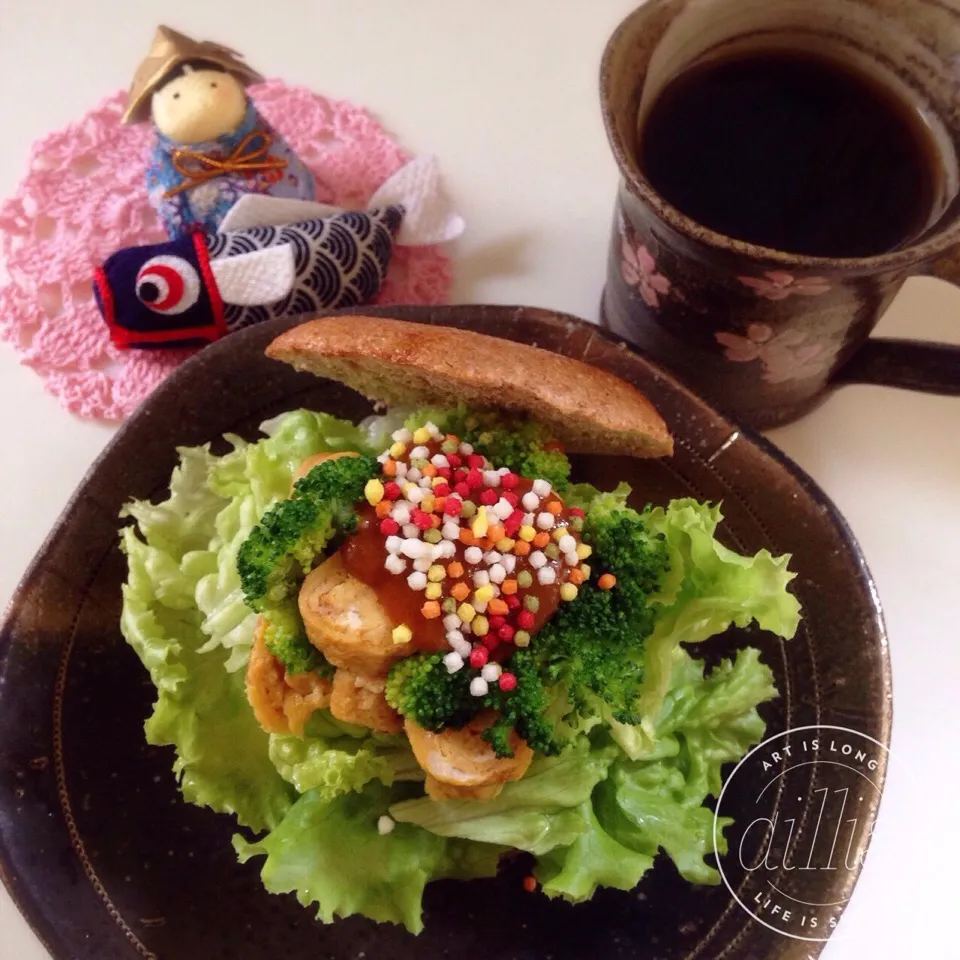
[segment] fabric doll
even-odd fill
[[[245,84],[261,79],[236,53],[209,41],[197,42],[164,26],[158,28],[151,54],[141,65],[131,87],[124,122],[144,121],[149,111],[155,133],[146,173],[146,190],[171,240],[199,228],[213,233],[229,210],[241,196],[253,193],[287,199],[314,200],[315,186],[312,174],[281,137],[260,115],[245,91]]]

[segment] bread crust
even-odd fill
[[[284,332],[267,347],[267,355],[319,376],[340,381],[372,400],[392,405],[466,404],[480,408],[500,408],[524,413],[546,424],[571,453],[626,454],[641,457],[667,456],[673,452],[673,440],[661,416],[639,390],[614,375],[581,361],[532,346],[466,330],[384,318],[349,315],[313,319]]]

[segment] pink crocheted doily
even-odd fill
[[[28,173],[12,198],[0,203],[0,253],[9,278],[0,289],[0,338],[9,339],[67,409],[82,416],[118,420],[129,414],[193,350],[123,351],[113,348],[92,296],[92,269],[118,248],[167,239],[146,198],[143,182],[145,155],[150,135],[148,124],[125,126],[119,123],[125,96],[119,91],[67,128],[49,134],[34,145]],[[349,207],[362,207],[374,190],[409,157],[366,110],[344,101],[332,101],[303,88],[272,79],[249,89],[259,109],[317,175],[317,200]],[[449,259],[436,248],[397,248],[378,303],[435,304],[444,301],[450,286]]]

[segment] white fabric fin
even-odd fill
[[[282,226],[286,224],[327,217],[343,212],[342,208],[316,202],[291,198],[280,198],[256,194],[248,194],[239,198],[226,214],[218,227],[217,232],[222,233],[260,226]]]
[[[402,167],[382,184],[367,204],[369,210],[397,204],[405,209],[404,218],[395,242],[403,246],[417,246],[443,243],[454,239],[463,233],[465,226],[463,219],[453,212],[451,203],[441,185],[439,161],[435,156],[425,155],[414,159]]]
[[[279,301],[288,295],[293,288],[295,280],[295,263],[293,247],[285,243],[265,249],[239,255],[210,259],[210,266],[222,299],[226,303],[246,306],[265,305]]]

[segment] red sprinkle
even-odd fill
[[[517,680],[514,674],[508,672],[504,672],[500,674],[498,682],[501,690],[505,692],[508,692],[514,689],[517,685]]]
[[[483,483],[482,472],[476,468],[471,468],[468,472],[466,479],[466,483],[472,488],[480,487]]]
[[[468,475],[468,470],[461,468],[454,471],[453,478],[454,482],[458,483],[465,482]]]
[[[498,635],[501,640],[508,642],[512,640],[515,632],[513,627],[508,624],[504,624],[498,628]]]
[[[525,892],[532,893],[536,891],[537,887],[537,880],[531,875],[527,875],[522,882],[523,888]]]
[[[398,522],[392,518],[388,517],[381,520],[379,527],[379,532],[385,536],[396,535],[399,531],[400,527]]]
[[[448,483],[444,482],[437,484],[432,487],[432,491],[435,497],[446,497],[451,493],[451,489]]]
[[[462,459],[460,455],[455,453],[451,453],[446,455],[449,464],[451,468],[456,468],[460,467],[462,463]]]
[[[505,595],[503,598],[507,605],[511,609],[515,609],[520,606],[521,600],[517,594],[511,594],[509,595]]]
[[[471,651],[469,659],[470,664],[473,668],[478,669],[484,666],[487,662],[489,658],[489,652],[485,646],[476,645]]]
[[[487,506],[492,506],[499,500],[499,494],[494,488],[487,488],[479,496],[480,503]]]
[[[503,626],[505,622],[505,618],[501,615],[494,615],[489,617],[488,618],[488,624],[490,628],[497,629]]]
[[[436,475],[441,478],[448,481],[451,479],[452,472],[449,467],[438,467]]]
[[[470,492],[470,488],[466,482],[460,481],[455,484],[453,491],[458,494],[461,498],[465,498],[469,496]]]
[[[518,628],[525,630],[531,630],[534,624],[534,616],[532,612],[524,609],[519,612],[516,617]]]
[[[519,499],[516,493],[509,490],[504,490],[501,495],[512,507],[516,508],[518,505]]]
[[[585,515],[583,510],[578,507],[570,507],[569,510],[569,515],[578,517],[582,519]]]
[[[429,529],[432,525],[431,515],[418,508],[414,508],[411,512],[411,520],[419,529],[424,530]]]
[[[467,466],[471,469],[479,469],[483,467],[484,463],[484,457],[476,453],[468,455],[466,460]]]
[[[453,496],[449,496],[444,500],[443,511],[447,516],[454,517],[459,516],[462,508],[462,501]]]
[[[390,481],[384,484],[384,497],[389,500],[395,500],[399,498],[401,491],[399,486],[395,481]]]
[[[482,643],[488,650],[492,651],[498,647],[500,643],[499,637],[492,633],[488,633],[482,637]]]
[[[516,487],[519,481],[518,475],[512,472],[509,472],[501,475],[500,484],[503,488],[510,489]]]

